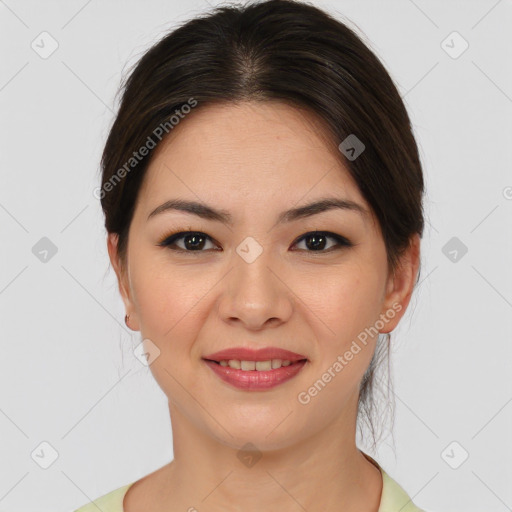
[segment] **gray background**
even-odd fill
[[[101,208],[92,191],[99,183],[99,158],[116,105],[113,99],[123,71],[169,28],[209,7],[206,1],[28,1],[0,0],[0,106],[1,110],[0,135],[0,315],[2,339],[0,363],[0,511],[68,511],[155,470],[172,458],[172,444],[166,399],[149,372],[132,354],[140,336],[124,326],[124,309],[107,255]],[[410,113],[420,149],[427,183],[426,209],[428,221],[422,244],[422,280],[407,315],[393,335],[393,368],[396,409],[394,440],[388,436],[373,455],[423,509],[440,512],[504,511],[512,509],[512,383],[511,379],[512,285],[512,194],[511,151],[512,115],[512,1],[334,1],[315,2],[359,30],[394,78]],[[51,39],[40,40],[46,30],[59,45],[52,55],[43,59],[30,44],[50,49]],[[457,31],[470,47],[455,58],[464,42],[450,33]],[[58,251],[40,260],[49,244],[48,238]],[[46,470],[39,466],[50,462],[53,449],[59,456]]]

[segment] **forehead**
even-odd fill
[[[311,198],[329,193],[349,198],[366,204],[356,184],[345,167],[341,156],[324,123],[318,118],[307,111],[293,107],[282,102],[248,102],[199,106],[179,122],[157,148],[148,167],[141,192],[142,200],[150,200],[152,205],[170,194],[217,203],[244,204],[252,200],[264,203],[277,197],[293,202],[299,201],[307,195]]]

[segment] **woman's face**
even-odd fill
[[[131,328],[140,331],[150,357],[151,371],[168,398],[173,422],[182,421],[226,445],[239,448],[249,441],[262,450],[287,447],[327,429],[353,435],[360,382],[374,352],[378,332],[391,332],[407,307],[417,268],[415,260],[393,279],[388,273],[386,252],[380,229],[365,200],[339,158],[321,136],[322,129],[310,115],[280,103],[244,103],[197,108],[180,123],[155,153],[141,188],[129,234],[127,267],[120,273],[114,234],[109,236],[109,253],[117,273]],[[273,386],[245,388],[224,380],[214,369],[237,376],[243,371],[207,362],[203,358],[221,350],[239,347],[253,349],[272,347],[292,351],[308,359],[294,376]],[[191,201],[229,216],[229,221],[173,209],[150,214],[167,201]],[[326,199],[342,200],[353,207],[312,208],[297,215],[283,213]],[[171,233],[183,231],[200,232],[200,236],[185,236],[163,245]],[[290,370],[292,366],[265,370],[267,381]],[[306,236],[311,231],[329,232]]]

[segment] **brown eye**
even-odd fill
[[[337,234],[323,231],[313,231],[301,236],[295,245],[304,240],[307,253],[308,252],[331,252],[331,250],[335,250],[344,246],[349,247],[353,245],[349,240]],[[334,240],[334,244],[328,247],[328,239]]]
[[[204,252],[205,245],[209,242],[211,243],[211,238],[206,234],[199,232],[187,231],[189,232],[182,232],[174,234],[167,238],[162,242],[159,245],[167,247],[172,250],[188,252]],[[176,242],[183,240],[183,246],[179,246]]]
[[[195,231],[182,231],[169,236],[157,245],[165,247],[178,252],[205,252],[208,250],[218,250],[213,242],[212,238],[204,233]],[[319,231],[312,231],[301,236],[294,244],[295,246],[303,242],[306,248],[300,250],[308,252],[325,253],[345,247],[350,247],[354,245],[346,238],[331,232]],[[213,246],[207,247],[208,243]]]

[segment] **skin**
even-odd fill
[[[357,355],[305,406],[297,400],[298,393],[308,390],[366,328],[372,326],[396,304],[401,307],[379,332],[392,332],[407,308],[418,272],[420,239],[415,235],[395,274],[388,271],[386,250],[377,220],[327,138],[321,122],[309,114],[282,103],[246,103],[199,107],[181,121],[155,152],[139,194],[129,236],[126,266],[117,255],[117,234],[108,235],[108,250],[132,329],[139,331],[161,351],[149,368],[168,399],[173,435],[174,460],[136,482],[125,495],[124,511],[159,510],[257,511],[266,510],[298,511],[378,511],[382,489],[381,472],[365,458],[355,444],[358,391],[361,380],[374,352],[377,337],[370,338]],[[202,356],[233,346],[259,347],[276,346],[306,355],[308,363],[296,377],[270,390],[254,392],[236,389],[220,380],[202,361]],[[333,209],[279,226],[275,220],[282,211],[327,196],[354,200],[367,210],[367,216],[348,210]],[[152,210],[171,198],[189,199],[230,211],[233,217],[233,226],[172,210],[147,219]],[[201,231],[210,237],[200,252],[177,252],[157,245],[173,230]],[[355,246],[334,249],[336,242],[328,237],[325,248],[314,252],[300,236],[315,230],[329,231],[347,237]],[[249,264],[235,250],[248,235],[257,240],[264,252]],[[257,463],[247,468],[237,456],[241,447],[250,441],[262,455]],[[175,242],[183,249],[186,240]]]

